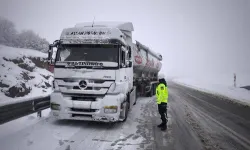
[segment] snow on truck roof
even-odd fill
[[[161,61],[162,61],[162,55],[160,53],[156,53],[153,51],[148,47],[142,44],[138,41],[137,40],[135,45],[140,49],[142,49],[146,51]]]
[[[123,34],[119,29],[115,28],[110,28],[106,27],[100,28],[93,27],[95,28],[89,27],[74,27],[72,28],[67,28],[62,31],[60,38],[64,44],[72,44],[79,43],[77,44],[90,43],[107,43],[112,42],[108,40],[115,39],[121,41],[125,46],[126,44]]]
[[[106,21],[107,22],[103,21],[104,22],[90,22],[78,23],[74,26],[77,27],[92,27],[93,24],[93,27],[110,27],[121,29],[119,30],[130,31],[130,32],[134,31],[134,28],[132,23],[130,22],[122,22]]]
[[[116,39],[120,41],[125,45],[127,45],[127,44],[126,40],[131,39],[132,34],[130,33],[134,30],[133,25],[131,22],[114,22],[110,21],[112,22],[90,22],[78,23],[73,27],[64,29],[61,34],[60,38],[65,44],[84,43],[84,42],[89,43],[94,43],[98,41],[100,43],[108,43],[109,38],[110,39]]]
[[[105,21],[101,21],[99,22],[89,22],[77,23],[74,27],[70,28],[64,29],[61,35],[61,39],[70,39],[74,37],[78,37],[78,39],[85,38],[112,38],[121,40],[124,44],[126,43],[124,38],[120,38],[120,37],[122,33],[126,35],[126,37],[132,39],[132,33],[130,32],[134,31],[134,28],[132,22],[125,22]],[[160,60],[162,60],[162,55],[158,53],[153,52],[151,49],[137,41],[136,42],[136,46],[141,48],[148,52],[159,59]],[[98,36],[89,35],[91,36],[86,35],[81,32],[85,30],[90,30],[88,31],[95,30],[102,31],[103,33],[103,35],[96,37]],[[68,33],[72,33],[73,31],[73,35]]]

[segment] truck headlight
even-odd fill
[[[50,106],[52,110],[60,110],[61,109],[60,105],[55,103],[51,103]]]
[[[125,87],[123,85],[125,84],[121,84],[113,83],[110,87],[107,93],[110,94],[117,94],[122,93]]]
[[[105,106],[104,109],[104,113],[117,113],[118,106]]]

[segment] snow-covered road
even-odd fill
[[[154,100],[153,98],[141,98],[133,108],[130,112],[129,117],[125,123],[117,123],[113,124],[109,123],[87,122],[81,121],[58,121],[49,116],[41,118],[40,121],[38,121],[14,132],[10,130],[4,132],[4,129],[9,125],[14,125],[10,122],[5,124],[0,127],[1,131],[4,135],[0,140],[1,150],[44,150],[44,149],[48,150],[83,149],[89,150],[96,149],[127,149],[131,150],[136,149],[144,149],[151,146],[154,141],[151,131],[149,131],[147,126],[153,126],[151,120],[147,120],[146,116],[147,117],[154,118],[158,115]],[[34,116],[30,115],[26,120],[23,119],[21,126],[23,126],[23,121],[28,121],[37,120]],[[154,111],[148,109],[149,105],[153,107]],[[9,136],[6,132],[10,132]],[[161,120],[156,120],[159,122]],[[147,108],[147,112],[145,108]]]
[[[4,150],[92,150],[163,150],[168,149],[172,150],[216,149],[250,149],[250,108],[232,103],[229,101],[220,99],[173,83],[169,83],[169,97],[168,116],[169,118],[167,131],[163,132],[156,125],[160,123],[160,118],[157,111],[157,106],[155,102],[155,98],[139,98],[136,105],[132,109],[126,122],[113,124],[105,123],[77,121],[57,121],[48,115],[49,110],[44,111],[42,119],[36,118],[35,114],[0,125],[0,149]]]

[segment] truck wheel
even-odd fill
[[[125,110],[122,115],[123,119],[122,122],[125,122],[127,120],[129,109],[129,103],[127,101],[124,107],[125,107]]]
[[[135,101],[133,105],[136,105],[137,100],[137,96],[135,99]]]
[[[147,97],[152,97],[153,95],[153,90],[152,89],[147,93]]]
[[[153,90],[153,95],[156,95],[156,85],[154,83]]]
[[[152,86],[150,93],[151,98],[154,94],[154,88]]]

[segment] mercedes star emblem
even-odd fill
[[[79,83],[79,87],[82,89],[86,89],[87,87],[87,82],[83,80],[84,81],[80,81]]]

